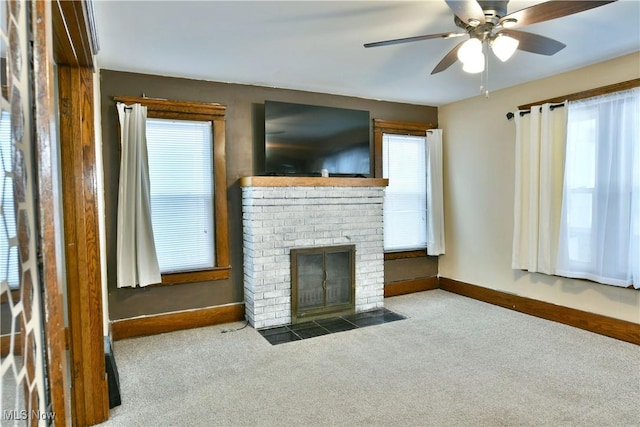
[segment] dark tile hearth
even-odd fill
[[[319,320],[272,328],[258,330],[259,333],[273,345],[286,343],[333,333],[341,332],[359,328],[391,322],[399,320],[405,319],[406,317],[393,312],[387,309],[383,308],[375,310],[333,318]]]

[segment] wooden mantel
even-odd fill
[[[240,178],[240,187],[385,187],[389,184],[389,180],[385,178],[354,178],[332,177],[306,176],[244,176]]]
[[[240,187],[306,187],[377,187],[384,187],[388,186],[388,179],[376,178],[362,178],[340,177],[293,177],[271,176],[249,176],[240,178]]]

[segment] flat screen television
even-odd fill
[[[370,123],[368,111],[272,101],[265,101],[265,173],[273,175],[319,176],[322,169],[327,169],[330,176],[356,176],[367,177],[371,176],[370,156]]]

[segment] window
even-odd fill
[[[384,206],[384,247],[385,251],[409,250],[427,248],[427,229],[426,208],[427,204],[426,185],[426,137],[384,134],[383,139],[383,177],[389,179],[389,184],[385,191]]]
[[[163,285],[229,278],[230,271],[228,237],[225,153],[225,107],[218,104],[170,101],[150,98],[115,97],[116,101],[128,104],[139,103],[147,107],[146,129],[153,232]]]
[[[211,122],[204,122],[161,119],[147,119],[146,128],[149,169],[152,224],[157,255],[161,273],[171,273],[215,268],[215,250],[214,237],[212,135]]]
[[[427,160],[426,131],[435,127],[429,124],[402,122],[374,119],[374,162],[375,176],[389,178],[389,184],[385,191],[384,212],[384,251],[389,252],[401,252],[407,256],[426,255],[427,235]]]
[[[640,89],[633,89],[569,103],[568,110],[566,154],[562,211],[559,243],[558,274],[570,277],[583,278],[612,285],[640,287],[640,122]]]
[[[568,229],[568,254],[570,259],[585,265],[589,264],[592,257],[592,243],[593,211],[595,199],[596,177],[596,117],[591,116],[569,122],[567,130],[569,140],[566,146],[565,175],[566,222]]]

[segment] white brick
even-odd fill
[[[261,328],[291,323],[290,248],[296,247],[326,246],[340,244],[356,244],[356,312],[382,307],[384,288],[382,233],[382,204],[384,192],[382,188],[356,187],[296,187],[284,188],[244,187],[242,192],[245,301],[247,317],[254,327]]]
[[[276,284],[276,289],[291,289],[291,284],[288,280]]]
[[[264,297],[264,298],[269,299],[276,299],[280,297],[286,296],[286,291],[282,290],[275,290],[275,285],[272,285],[274,290],[270,290],[269,292],[265,292]]]

